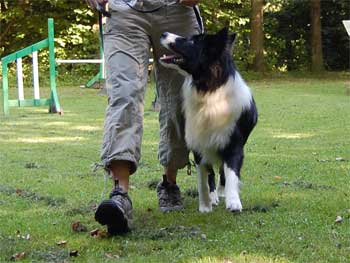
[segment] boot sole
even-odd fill
[[[114,201],[109,199],[110,200],[104,200],[98,207],[95,213],[95,220],[101,224],[102,225],[107,225],[107,231],[112,235],[124,234],[130,231],[128,224],[128,222],[120,208],[118,207]]]

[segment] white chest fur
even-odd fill
[[[215,91],[208,93],[200,93],[191,85],[192,81],[191,76],[186,79],[183,89],[183,97],[184,101],[183,108],[186,119],[185,131],[186,141],[190,149],[197,151],[206,159],[212,159],[212,153],[225,147],[229,141],[231,133],[235,127],[235,123],[238,119],[244,109],[249,107],[252,99],[251,91],[237,72],[235,78],[230,77],[227,82]]]

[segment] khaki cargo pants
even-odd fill
[[[164,68],[158,61],[160,56],[170,53],[160,45],[160,37],[163,32],[170,32],[185,36],[199,33],[199,24],[192,8],[177,4],[166,6],[153,13],[140,13],[132,9],[120,0],[111,0],[110,5],[111,17],[107,19],[104,37],[104,42],[107,80],[108,104],[106,112],[101,158],[106,170],[113,160],[126,160],[132,162],[131,173],[136,171],[140,157],[141,144],[143,129],[143,118],[144,96],[148,75],[148,66],[150,55],[150,50],[152,46],[156,73],[160,104],[161,108],[159,116],[160,126],[160,138],[158,156],[162,166],[177,169],[183,168],[188,162],[188,152],[184,138],[184,119],[182,114],[181,95],[181,87],[185,78],[174,70]],[[151,9],[171,1],[151,0],[144,0],[137,3],[135,8]]]

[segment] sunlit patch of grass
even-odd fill
[[[28,138],[20,137],[7,140],[3,140],[4,142],[17,143],[45,143],[64,142],[75,142],[85,140],[85,139],[86,138],[77,136],[75,137],[34,137]],[[1,138],[0,140],[1,142]]]
[[[274,136],[272,137],[276,138],[293,139],[300,139],[313,137],[315,135],[308,133],[276,133],[272,135]]]

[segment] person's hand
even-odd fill
[[[109,0],[86,0],[86,2],[92,9],[97,10],[98,10],[97,5],[101,5],[99,6],[104,7],[108,1]]]
[[[180,4],[192,7],[198,4],[199,2],[199,0],[180,0],[179,2]]]

